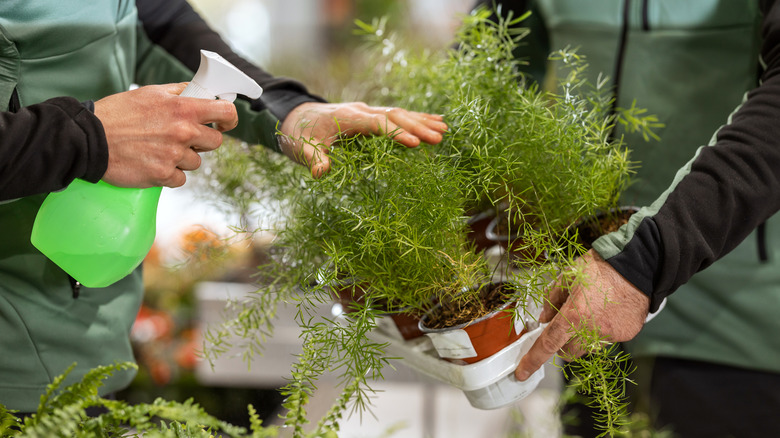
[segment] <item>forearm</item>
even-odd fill
[[[761,85],[749,93],[741,107],[733,113],[728,123],[719,130],[713,144],[700,149],[695,158],[680,170],[672,186],[650,208],[642,210],[625,231],[606,236],[595,244],[596,249],[620,273],[649,296],[654,306],[694,275],[731,251],[760,224],[780,210],[780,148],[776,142],[780,137],[780,57],[780,11],[774,6],[765,13],[762,58],[766,66]]]
[[[162,2],[155,0],[136,0],[139,18],[147,35],[152,42],[162,47],[192,71],[196,71],[200,61],[200,50],[204,49],[216,52],[254,79],[264,90],[263,96],[259,99],[250,102],[254,111],[269,109],[277,119],[283,120],[292,109],[302,103],[315,101],[322,102],[321,98],[310,94],[304,85],[291,79],[275,77],[236,54],[228,45],[192,8],[185,0],[173,0]]]
[[[98,181],[106,171],[108,160],[108,149],[101,123],[87,107],[73,98],[61,97],[22,108],[16,112],[0,112],[0,136],[3,140],[0,144],[0,201],[55,191],[64,188],[76,177],[92,182]]]

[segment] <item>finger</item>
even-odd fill
[[[238,118],[236,109],[234,104],[226,100],[210,100],[194,98],[187,98],[194,100],[195,117],[199,124],[206,125],[215,124],[218,131],[223,132],[230,130],[236,127],[238,123]]]
[[[180,95],[184,90],[188,84],[187,82],[182,82],[180,83],[176,83],[168,84],[164,85],[165,88],[167,93],[176,95]]]
[[[328,155],[329,150],[325,147],[319,147],[311,145],[307,145],[304,147],[304,151],[306,158],[306,162],[311,171],[312,176],[315,178],[319,178],[325,174],[330,170],[330,159]]]
[[[563,305],[568,297],[568,290],[562,287],[560,283],[557,283],[548,289],[547,298],[544,302],[542,312],[539,319],[541,323],[549,322],[556,315]]]
[[[409,112],[399,108],[390,108],[385,111],[388,121],[388,126],[393,126],[401,129],[393,134],[393,139],[409,147],[417,146],[421,141],[431,144],[437,144],[441,142],[443,138],[442,133],[448,129],[447,125],[441,121],[428,119],[426,114],[420,113]]]
[[[400,109],[394,109],[389,112],[390,120],[397,125],[415,135],[424,141],[431,144],[435,144],[441,141],[443,133],[449,129],[448,125],[443,122],[443,116],[417,112],[411,112]]]
[[[515,372],[516,378],[521,381],[525,381],[536,371],[543,365],[562,347],[568,342],[571,337],[570,323],[559,313],[542,332],[526,354],[522,358]]]
[[[391,121],[386,111],[378,114],[374,114],[368,117],[368,123],[358,124],[345,131],[345,135],[353,135],[357,134],[368,135],[386,135],[395,141],[407,147],[416,147],[422,142],[420,138],[406,131]]]
[[[329,148],[323,144],[316,145],[299,140],[295,142],[291,152],[293,160],[299,163],[307,166],[310,170],[313,177],[318,178],[322,176],[330,170],[330,159],[328,156]]]
[[[176,167],[182,170],[187,171],[191,171],[195,170],[199,168],[202,162],[201,156],[198,153],[191,149],[188,149],[183,155]]]
[[[173,188],[180,187],[184,185],[186,181],[186,175],[183,170],[176,168],[171,174],[165,181],[162,181],[160,185],[167,187]]]
[[[438,114],[432,114],[428,113],[416,112],[411,111],[410,113],[421,116],[427,121],[435,121],[442,122],[444,118],[443,117],[442,115]]]
[[[213,128],[203,125],[199,125],[195,136],[184,144],[189,144],[192,150],[196,152],[208,152],[216,149],[223,143],[223,136],[221,132]]]
[[[585,354],[585,350],[580,339],[576,336],[572,336],[572,338],[562,347],[558,353],[561,358],[566,361],[570,362],[578,358],[583,356]]]

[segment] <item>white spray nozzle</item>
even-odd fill
[[[211,99],[219,98],[233,102],[239,93],[253,99],[259,98],[263,90],[255,81],[218,54],[207,50],[201,50],[201,59],[199,67],[192,80],[181,94],[181,96]]]

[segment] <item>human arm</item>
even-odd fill
[[[108,165],[102,180],[120,187],[138,187],[143,188],[155,186],[179,187],[186,182],[184,171],[196,170],[202,162],[199,153],[216,149],[222,142],[222,133],[235,127],[238,122],[235,106],[228,101],[199,99],[179,96],[186,86],[184,83],[143,87],[109,96],[95,102],[95,115],[101,122],[108,145]]]
[[[197,69],[200,57],[199,50],[206,49],[219,53],[259,83],[264,89],[263,95],[257,100],[244,99],[251,112],[245,112],[239,104],[239,117],[242,122],[232,134],[248,142],[260,143],[283,152],[292,159],[309,167],[316,177],[329,169],[328,151],[334,140],[342,135],[390,135],[401,144],[408,147],[418,146],[420,142],[439,143],[447,127],[440,116],[414,112],[398,108],[372,107],[360,102],[329,104],[319,97],[310,94],[304,85],[292,79],[275,77],[234,53],[221,37],[207,25],[185,0],[171,0],[164,2],[152,0],[137,0],[139,18],[149,39],[167,51],[191,70]],[[275,134],[276,126],[271,124],[278,120],[282,135],[278,140],[267,133]]]
[[[100,124],[87,106],[72,98],[60,97],[13,111],[0,112],[0,158],[0,201],[4,201],[62,189],[77,177],[92,182],[98,181],[106,170],[108,150]],[[56,129],[42,129],[43,126],[56,127]]]
[[[648,296],[623,277],[594,250],[590,250],[576,261],[573,269],[577,272],[578,280],[566,281],[563,275],[549,290],[539,321],[548,324],[530,349],[522,358],[516,371],[517,379],[523,381],[527,379],[556,353],[561,353],[564,358],[579,357],[585,353],[574,335],[577,329],[596,329],[611,342],[620,342],[630,340],[638,334],[647,318],[650,300]]]
[[[204,49],[218,53],[228,61],[257,82],[263,89],[263,94],[260,99],[239,98],[249,103],[254,111],[259,112],[267,108],[278,120],[284,120],[292,109],[305,102],[325,102],[322,98],[310,93],[304,85],[298,81],[288,78],[274,76],[237,54],[203,19],[186,0],[137,0],[138,17],[149,40],[162,48],[193,72],[198,69],[200,61],[200,50]]]
[[[649,300],[650,310],[655,311],[665,297],[672,293],[694,275],[725,255],[741,242],[758,226],[780,209],[780,149],[777,142],[780,132],[777,122],[780,112],[780,13],[775,2],[764,2],[764,9],[762,57],[764,69],[759,86],[747,94],[743,103],[716,134],[710,146],[700,148],[694,158],[680,170],[670,188],[652,205],[641,210],[619,231],[603,237],[594,243],[594,247],[606,262],[607,270],[618,275],[636,291],[641,291]],[[546,348],[538,341],[527,360],[523,359],[518,368],[518,377],[536,368],[553,354],[552,345],[546,335],[542,341],[549,344]],[[606,336],[613,325],[631,316],[624,308],[607,315],[592,314]],[[571,298],[581,294],[594,294],[596,290],[589,288],[572,288]],[[602,284],[603,272],[594,271],[595,278],[590,279],[594,285]],[[575,319],[564,328],[581,325],[580,319]],[[559,320],[551,331],[556,332],[563,327]]]
[[[201,165],[198,152],[212,150],[222,144],[221,132],[234,127],[237,122],[234,106],[230,103],[178,97],[185,84],[172,84],[163,86],[150,86],[109,96],[96,102],[80,102],[70,97],[60,97],[0,114],[0,197],[1,201],[60,190],[77,177],[93,183],[102,180],[121,187],[180,186],[185,182],[183,170],[193,170]],[[217,123],[217,130],[203,123]]]

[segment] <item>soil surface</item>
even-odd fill
[[[593,220],[587,221],[577,227],[578,231],[578,237],[581,244],[587,249],[591,249],[594,241],[602,235],[618,230],[621,226],[627,223],[636,210],[621,210],[600,215]]]
[[[483,286],[478,296],[475,295],[473,300],[452,302],[446,303],[429,313],[425,321],[425,326],[434,329],[439,329],[456,326],[467,323],[490,313],[498,309],[506,303],[507,299],[513,292],[507,288],[504,283],[496,283]]]

